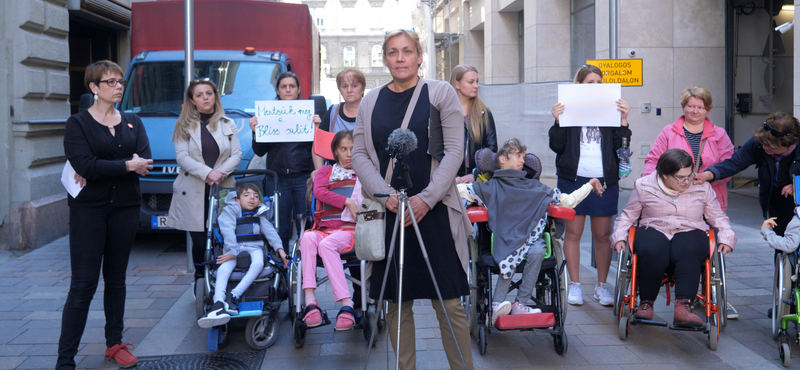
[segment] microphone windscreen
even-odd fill
[[[417,137],[412,130],[397,128],[391,133],[388,139],[389,152],[393,152],[397,155],[406,155],[416,150],[418,143]]]

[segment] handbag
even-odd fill
[[[382,203],[372,198],[372,194],[365,194],[357,216],[356,225],[354,236],[354,247],[356,256],[359,260],[372,261],[379,261],[385,259],[386,247],[385,235],[386,227],[385,217],[386,209]],[[409,104],[400,128],[406,129],[416,104],[422,87],[425,83],[420,80],[415,89]],[[393,171],[393,166],[391,162],[387,167],[386,175],[384,179],[388,185],[391,182]]]

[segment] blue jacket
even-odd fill
[[[770,199],[773,188],[778,186],[775,182],[776,176],[776,172],[775,159],[771,156],[766,154],[762,146],[755,138],[751,137],[732,157],[721,162],[709,168],[708,171],[711,171],[717,179],[730,177],[735,174],[742,171],[751,165],[755,164],[758,170],[759,190],[759,201],[765,220],[769,215],[769,209]],[[800,149],[800,144],[791,156],[793,159],[789,170],[791,176],[800,175]]]

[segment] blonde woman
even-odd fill
[[[204,263],[205,237],[205,221],[208,216],[208,198],[211,186],[217,184],[226,187],[235,187],[235,180],[227,176],[239,166],[242,158],[237,129],[233,121],[225,116],[216,86],[213,82],[205,80],[197,80],[191,82],[186,91],[182,112],[175,126],[172,139],[180,172],[173,185],[173,193],[166,225],[175,229],[189,231],[193,243],[192,254],[195,265],[195,281],[203,275],[199,264]]]
[[[475,167],[475,154],[479,149],[489,148],[496,153],[498,149],[494,120],[491,112],[483,101],[478,95],[479,85],[479,76],[476,68],[468,65],[459,65],[454,68],[449,82],[455,89],[461,105],[464,117],[465,139],[464,161],[457,174],[457,183],[472,183],[474,180],[472,172]]]
[[[352,159],[353,167],[361,182],[363,193],[369,196],[376,193],[392,193],[404,185],[394,175],[388,184],[384,179],[391,161],[387,149],[389,135],[402,124],[416,87],[420,83],[418,99],[412,110],[407,129],[413,131],[419,140],[417,149],[404,156],[413,186],[407,189],[407,194],[431,263],[444,303],[444,308],[439,302],[434,285],[424,260],[407,209],[403,285],[400,318],[401,326],[400,351],[397,355],[401,369],[414,369],[416,364],[415,333],[412,305],[414,299],[428,299],[436,312],[444,350],[451,369],[473,368],[468,322],[459,297],[469,294],[466,270],[468,260],[467,235],[473,232],[456,190],[455,175],[463,160],[463,116],[456,93],[446,82],[423,79],[418,75],[423,56],[419,38],[413,30],[394,30],[386,33],[383,48],[384,62],[393,79],[385,85],[371,90],[362,101],[357,114]],[[386,269],[389,269],[385,297],[389,301],[389,322],[395,317],[399,288],[397,263],[388,264],[384,261],[374,261],[371,278],[370,298],[377,299]],[[386,206],[386,254],[392,238],[392,229],[398,215],[398,197],[376,198]],[[396,350],[397,324],[389,326],[392,345]],[[442,135],[435,139],[427,133],[441,129]],[[451,333],[445,315],[445,310],[451,321],[456,340]],[[439,120],[431,120],[433,110],[438,111]],[[397,261],[400,250],[396,247],[393,261]],[[463,365],[459,354],[459,348],[464,359]]]

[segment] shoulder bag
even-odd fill
[[[360,209],[357,215],[356,226],[354,234],[354,247],[356,255],[359,260],[372,261],[379,261],[385,259],[386,245],[385,235],[386,227],[385,215],[386,211],[385,206],[378,201],[373,199],[371,194],[365,194]],[[406,129],[416,104],[422,87],[425,83],[420,79],[415,89],[400,128]],[[386,175],[384,179],[387,183],[391,182],[393,171],[393,166],[391,161],[387,167]]]

